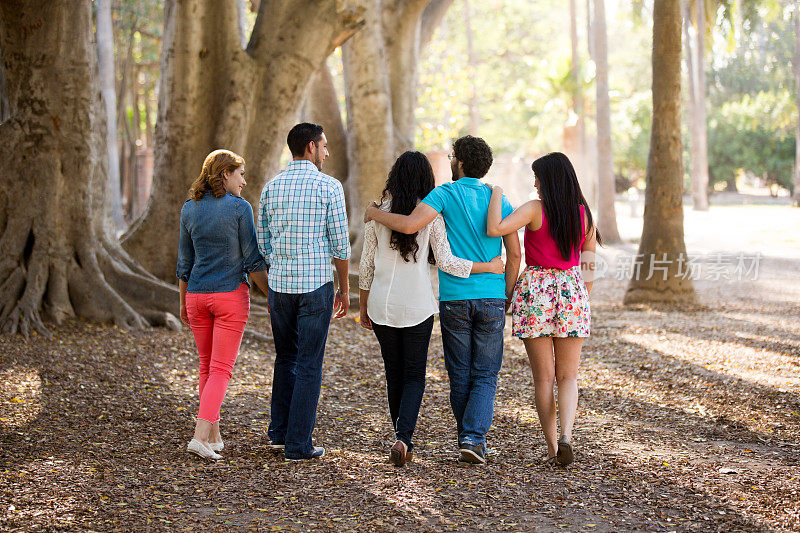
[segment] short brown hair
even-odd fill
[[[197,201],[201,200],[206,191],[210,190],[216,198],[220,198],[226,194],[224,183],[224,172],[231,172],[244,165],[244,159],[239,155],[228,150],[220,149],[212,152],[206,156],[200,175],[193,182],[189,190],[188,197]]]

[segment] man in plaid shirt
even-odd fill
[[[310,459],[324,455],[324,448],[313,446],[312,437],[321,385],[323,357],[332,311],[336,310],[335,319],[345,316],[349,308],[348,262],[350,255],[349,236],[343,189],[339,181],[321,172],[322,161],[328,156],[327,141],[321,126],[302,122],[291,129],[286,139],[293,157],[287,168],[265,184],[259,203],[257,230],[258,245],[269,266],[269,288],[268,301],[276,351],[271,404],[271,420],[268,431],[272,449],[284,450],[286,458],[292,460]],[[334,260],[340,289],[334,296],[330,257]]]

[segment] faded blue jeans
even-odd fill
[[[499,371],[502,365],[503,343],[503,331],[505,323],[505,299],[492,298],[440,302],[440,319],[445,363],[450,383],[450,401],[457,425],[459,445],[466,444],[485,447],[485,436],[492,424],[494,402]]]
[[[307,458],[313,450],[312,434],[316,421],[316,415],[321,386],[322,368],[326,341],[333,310],[333,282],[328,282],[312,292],[298,294],[282,293],[269,290],[270,317],[276,352],[271,403],[271,421],[267,431],[272,443],[285,444],[286,458]]]

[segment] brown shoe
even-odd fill
[[[396,466],[402,466],[411,459],[412,454],[407,452],[407,447],[405,443],[399,440],[397,440],[394,444],[390,450],[389,462]]]

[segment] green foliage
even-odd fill
[[[760,92],[753,96],[745,95],[741,100],[727,103],[711,112],[709,119],[708,138],[710,177],[713,182],[726,181],[734,177],[741,169],[764,178],[769,182],[791,189],[792,176],[795,154],[795,105],[788,91],[782,90],[771,92]]]

